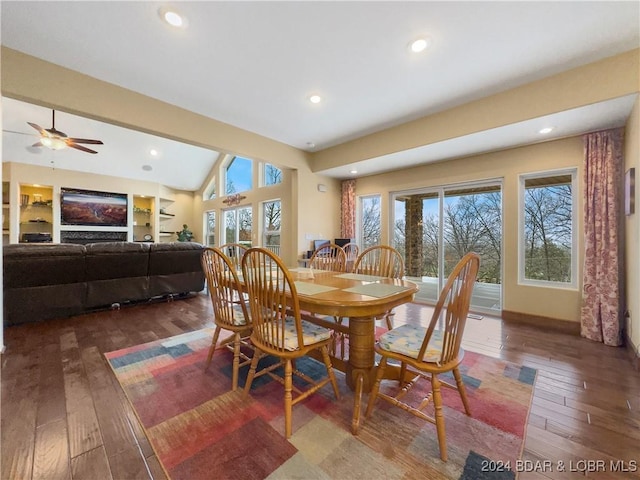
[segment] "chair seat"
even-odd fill
[[[303,337],[303,342],[305,346],[311,345],[329,339],[331,335],[331,331],[325,328],[304,320],[301,320],[301,324]],[[284,345],[273,345],[278,348],[283,348],[289,351],[294,351],[298,349],[298,342],[295,325],[295,319],[292,317],[287,317],[285,324],[284,339]],[[262,328],[267,327],[264,324]]]
[[[242,309],[240,305],[234,305],[232,306],[233,312],[233,325],[238,326],[242,326],[247,325],[247,321],[245,317]]]
[[[379,346],[383,349],[392,352],[398,353],[414,359],[419,360],[418,355],[427,330],[426,327],[411,325],[402,325],[387,332],[382,335],[379,340]],[[439,363],[441,357],[442,347],[442,331],[438,330],[434,330],[422,360],[420,361],[432,363]]]

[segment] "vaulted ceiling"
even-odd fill
[[[0,2],[2,45],[313,153],[385,129],[635,48],[640,45],[640,3],[633,2],[178,2],[174,5],[186,21],[186,27],[176,28],[165,23],[158,12],[166,5],[159,2]],[[65,168],[98,173],[107,164],[111,175],[150,180],[191,191],[197,188],[217,157],[216,152],[58,112],[55,126],[71,136],[103,139],[97,156],[71,150],[51,152],[29,146],[37,139],[22,134],[36,134],[26,121],[50,128],[51,110],[6,98],[2,104],[4,130],[3,139],[3,160],[30,163],[62,162]],[[325,174],[344,179],[351,167],[357,167],[360,176],[386,170],[391,159],[396,168],[540,141],[539,129],[550,124],[556,128],[546,139],[624,124],[635,98],[629,97],[590,105],[419,148],[326,170]],[[413,54],[407,46],[419,36],[431,43],[425,51]],[[151,147],[161,152],[161,161],[150,171],[144,170]],[[323,99],[315,105],[308,100],[314,93]]]

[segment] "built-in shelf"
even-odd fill
[[[53,234],[53,187],[49,186],[39,186],[24,184],[19,185],[20,201],[20,209],[18,227],[18,241],[23,242],[36,242],[51,241]]]

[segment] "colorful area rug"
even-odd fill
[[[461,370],[467,389],[473,417],[466,416],[457,392],[443,389],[449,460],[445,463],[440,460],[435,427],[379,399],[373,414],[362,424],[358,437],[350,433],[353,399],[342,374],[337,372],[342,398],[337,402],[329,385],[293,408],[293,436],[287,441],[284,437],[283,386],[265,375],[256,380],[249,396],[244,400],[241,389],[231,393],[231,354],[225,350],[218,350],[208,371],[203,370],[213,331],[206,329],[105,354],[135,410],[162,465],[172,479],[370,479],[474,479],[515,478],[513,471],[496,472],[496,465],[513,464],[520,457],[535,377],[535,370],[467,351]],[[311,374],[322,373],[323,367],[312,359],[297,362],[298,368]],[[240,385],[244,384],[246,370],[241,373]],[[385,382],[391,389],[396,382]]]

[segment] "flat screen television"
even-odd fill
[[[331,243],[329,240],[314,240],[314,251],[323,246],[328,245]]]
[[[94,191],[66,188],[61,188],[61,225],[79,225],[100,226],[127,227],[127,209],[128,203],[127,194]]]
[[[355,239],[349,238],[335,238],[334,241],[335,244],[341,247],[343,247],[349,243],[354,243],[355,241]]]

